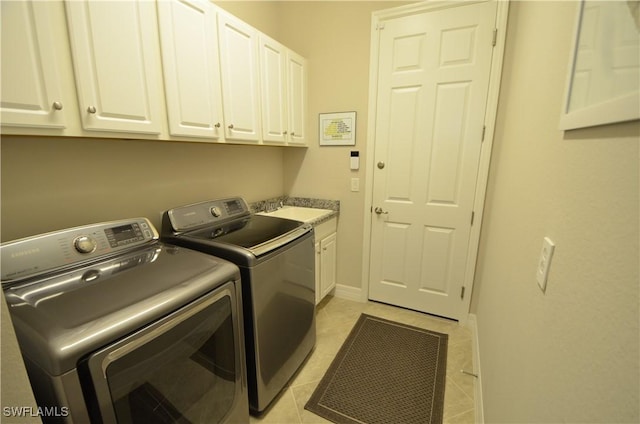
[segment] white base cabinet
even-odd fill
[[[316,304],[320,303],[321,300],[335,288],[336,284],[337,240],[337,219],[335,217],[315,227],[315,264],[316,268],[315,272],[316,278]]]

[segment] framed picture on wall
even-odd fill
[[[356,112],[339,112],[335,113],[325,113],[319,114],[319,133],[320,146],[347,146],[356,144]]]

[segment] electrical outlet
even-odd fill
[[[555,245],[552,240],[544,236],[542,248],[537,268],[536,276],[538,284],[541,290],[545,293],[550,266],[554,251]]]

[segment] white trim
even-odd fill
[[[474,314],[468,314],[467,325],[472,334],[472,347],[473,371],[478,377],[474,379],[475,423],[478,424],[484,424],[484,417],[482,393],[482,377],[480,363],[480,357],[479,340],[477,328],[477,316]]]
[[[366,147],[366,161],[364,170],[364,178],[366,182],[365,189],[365,200],[363,206],[363,222],[364,226],[363,230],[362,269],[362,278],[361,285],[363,298],[368,299],[369,287],[370,255],[371,228],[372,212],[373,188],[373,180],[369,175],[374,165],[374,158],[373,149],[375,146],[375,117],[377,113],[377,90],[378,70],[377,66],[371,66],[378,63],[379,53],[378,45],[379,43],[379,32],[377,29],[380,19],[378,16],[381,12],[373,12],[372,17],[370,41],[369,94],[368,117]]]
[[[364,291],[360,288],[340,284],[336,284],[335,290],[333,294],[335,297],[343,299],[348,300],[359,302],[366,302],[367,298],[363,295]]]
[[[373,14],[381,20],[392,19],[396,19],[401,17],[408,16],[418,13],[428,12],[432,12],[437,10],[470,5],[470,4],[487,2],[492,0],[428,0],[424,1],[373,12]]]
[[[463,326],[467,318],[471,300],[484,206],[495,127],[506,36],[509,1],[497,1],[496,19],[497,37],[493,52],[485,118],[486,132],[480,156],[474,203],[475,223],[471,228],[469,242],[468,257],[463,284],[467,294],[461,303],[456,317]],[[368,119],[365,173],[365,200],[363,210],[364,222],[362,268],[362,294],[364,299],[368,298],[369,286],[370,254],[373,187],[373,179],[368,175],[374,166],[375,135],[377,106],[377,84],[378,74],[377,65],[379,58],[379,33],[377,26],[386,20],[425,11],[431,11],[447,7],[456,7],[478,2],[476,1],[427,1],[372,13],[370,59]]]
[[[474,203],[474,218],[475,224],[471,226],[465,276],[463,284],[468,294],[460,304],[460,308],[458,312],[458,317],[466,317],[470,309],[480,237],[482,224],[492,148],[494,138],[504,54],[506,38],[509,1],[498,1],[496,17],[497,36],[492,58],[491,69],[485,114],[485,122],[486,130],[479,161]]]

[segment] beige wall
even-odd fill
[[[509,26],[497,126],[475,284],[473,310],[477,313],[485,420],[492,423],[613,422],[640,422],[639,362],[639,146],[640,126],[637,122],[562,133],[558,128],[577,2],[511,2]],[[541,292],[535,280],[536,266],[544,235],[557,243],[545,294]]]
[[[242,195],[250,202],[281,195],[283,191],[283,148],[133,140],[3,136],[1,142],[1,192],[2,240],[5,241],[53,230],[97,222],[141,216],[148,217],[160,230],[160,217],[164,210],[184,204],[232,195]]]

